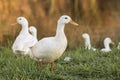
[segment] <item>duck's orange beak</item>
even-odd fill
[[[70,24],[72,24],[76,26],[78,26],[78,24],[72,20],[71,19]]]

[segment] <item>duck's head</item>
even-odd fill
[[[107,39],[106,37],[104,41],[105,45],[106,43],[110,44],[114,44],[114,42],[112,42],[111,38],[107,37]]]
[[[34,26],[30,26],[29,30],[31,34],[33,34],[37,32],[36,28]]]
[[[88,39],[89,38],[89,34],[85,33],[83,33],[82,36],[84,39]]]
[[[71,23],[72,24],[78,26],[78,24],[71,19],[72,18],[66,15],[64,15],[59,18],[58,23],[63,24]]]
[[[26,18],[24,17],[18,17],[17,19],[17,23],[22,24],[20,25],[27,24],[28,24],[28,22]]]

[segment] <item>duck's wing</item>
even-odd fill
[[[36,44],[34,43],[37,43],[37,39],[30,35],[19,35],[16,39],[14,43],[13,42],[12,50],[15,51],[15,50],[26,51],[24,50],[31,47]]]
[[[20,34],[15,40],[12,46],[12,49],[14,53],[15,51],[16,50],[20,50],[20,52],[23,48],[24,36],[23,38]]]
[[[37,39],[34,37],[30,35],[26,38],[26,39],[24,43],[24,47],[29,48],[33,46],[37,43]]]

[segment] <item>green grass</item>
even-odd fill
[[[113,51],[108,53],[104,53],[99,51],[93,52],[94,51],[89,51],[85,50],[82,48],[72,51],[68,50],[64,53],[60,59],[55,62],[55,68],[53,72],[50,72],[50,65],[48,64],[45,65],[44,64],[42,72],[39,68],[39,66],[36,61],[31,60],[28,56],[23,56],[16,59],[14,56],[14,55],[11,50],[12,49],[6,48],[2,48],[1,46],[0,51],[0,80],[120,80],[120,51],[115,49],[113,49]],[[71,62],[64,62],[64,60],[65,56],[69,56],[72,58]]]

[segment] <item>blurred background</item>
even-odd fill
[[[77,48],[84,44],[84,40],[83,40],[81,35],[84,33],[88,33],[90,36],[92,45],[98,48],[102,47],[103,45],[103,39],[106,37],[111,37],[114,42],[118,42],[120,39],[120,0],[0,0],[0,41],[2,45],[4,45],[10,41],[13,42],[21,29],[20,25],[19,24],[12,26],[11,24],[15,23],[18,16],[23,16],[27,18],[29,22],[29,26],[32,25],[36,27],[38,31],[38,38],[39,40],[44,37],[50,36],[54,36],[56,31],[57,20],[58,20],[60,16],[65,14],[71,16],[71,18],[79,24],[79,26],[77,27],[72,26],[74,25],[67,24],[65,28],[65,33],[67,37],[68,41],[68,48],[71,49]]]

